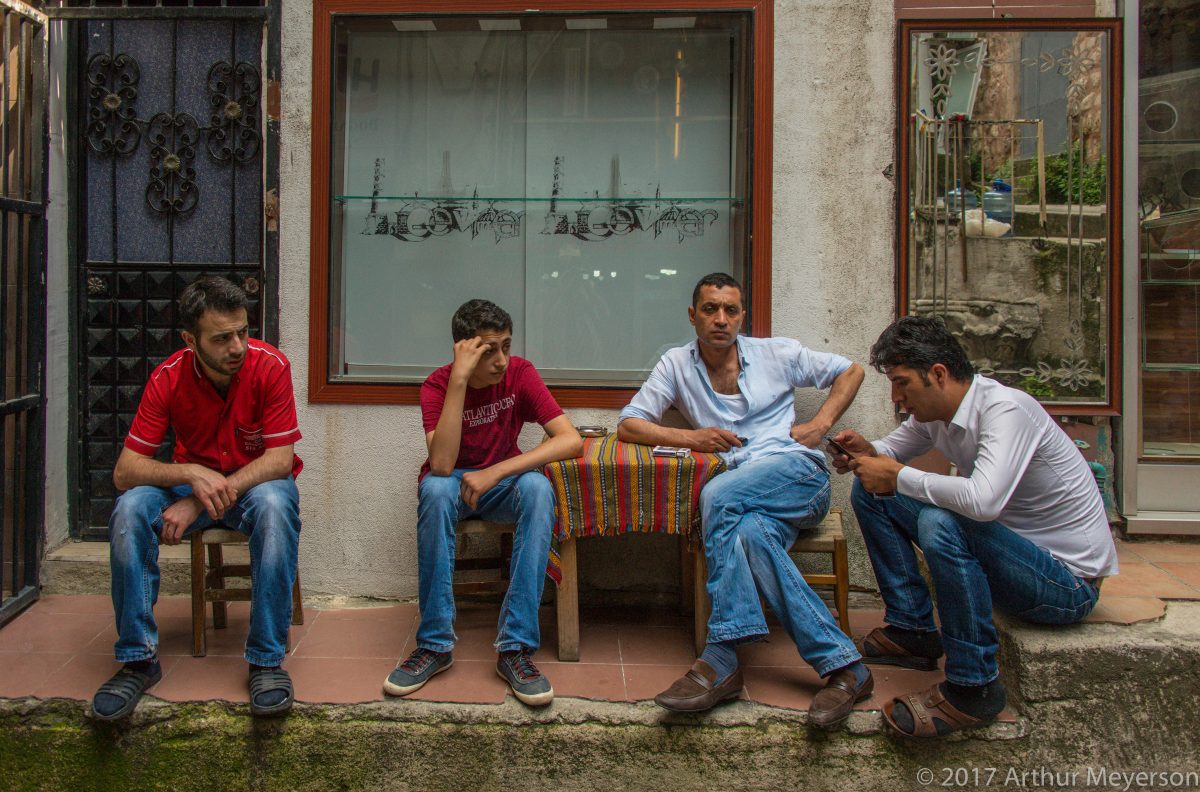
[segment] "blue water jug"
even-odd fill
[[[960,197],[967,210],[973,209],[978,207],[978,198],[973,190],[964,191],[959,180],[955,189],[948,192],[945,201],[947,209],[950,213],[957,213],[961,211],[959,205]]]
[[[995,179],[992,183],[992,189],[984,192],[983,203],[984,214],[989,218],[1012,225],[1014,221],[1014,205],[1012,187],[1001,179]]]

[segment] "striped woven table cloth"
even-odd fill
[[[561,583],[557,543],[568,538],[617,535],[629,532],[657,532],[690,537],[692,530],[700,525],[699,498],[702,487],[709,479],[725,470],[725,464],[717,454],[695,452],[683,457],[653,456],[651,446],[620,442],[614,433],[600,438],[585,438],[581,457],[548,464],[542,470],[553,486],[556,498],[555,540],[547,572]]]

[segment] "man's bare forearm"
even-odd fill
[[[569,430],[553,436],[526,452],[498,463],[491,467],[499,479],[538,469],[553,462],[578,457],[582,452],[583,440],[572,425]]]
[[[117,489],[123,491],[139,486],[154,486],[166,488],[192,483],[194,476],[192,469],[193,465],[189,463],[165,463],[150,457],[142,455],[124,448],[113,471],[113,482]]]
[[[865,375],[863,368],[857,363],[853,363],[835,379],[831,387],[830,393],[812,420],[831,428],[839,420],[853,401],[864,379]]]
[[[648,445],[665,445],[692,448],[693,434],[691,430],[662,426],[643,419],[630,417],[622,420],[618,426],[618,439],[624,442],[636,443]]]
[[[228,476],[226,481],[241,495],[263,482],[287,478],[291,473],[293,462],[293,446],[290,445],[267,449],[264,454]]]
[[[436,475],[443,476],[448,475],[453,471],[460,450],[464,404],[467,385],[465,380],[457,383],[452,376],[448,383],[439,420],[428,441],[430,469]]]

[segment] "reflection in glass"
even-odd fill
[[[1110,40],[1106,30],[1023,30],[1006,28],[975,31],[914,31],[909,40],[908,216],[906,313],[942,315],[980,372],[1031,393],[1044,403],[1103,404],[1108,400],[1110,306],[1109,139],[1110,112],[1107,79]]]
[[[664,349],[689,339],[685,305],[695,280],[710,271],[744,273],[748,130],[742,17],[732,13],[698,16],[621,16],[610,26],[607,17],[417,20],[344,19],[337,22],[332,217],[333,373],[344,380],[418,381],[449,358],[449,317],[464,300],[485,296],[510,311],[515,321],[513,351],[534,361],[548,382],[624,384],[641,382]]]
[[[1147,458],[1200,457],[1200,4],[1167,0],[1143,0],[1141,7],[1139,82],[1139,258],[1141,317],[1141,455]]]

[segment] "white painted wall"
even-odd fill
[[[893,73],[894,29],[892,0],[782,0],[775,5],[775,97],[773,291],[773,333],[794,337],[815,348],[835,350],[865,364],[869,345],[894,314],[893,185],[883,174],[893,160]],[[282,135],[280,239],[281,348],[291,358],[303,440],[297,448],[306,465],[300,480],[303,521],[301,568],[306,593],[416,598],[416,477],[425,455],[419,410],[416,406],[310,405],[307,400],[312,9],[308,4],[286,4],[282,32]],[[883,377],[872,372],[843,423],[874,437],[895,426]],[[585,589],[590,575],[610,581],[624,580],[621,554],[637,550],[637,542],[614,543],[609,549],[599,539],[582,547]],[[647,550],[661,556],[661,571],[639,567],[641,577],[673,577],[677,557],[662,543],[647,542]],[[855,530],[850,531],[854,582],[874,586]],[[615,426],[615,410],[570,410],[574,422]],[[812,413],[823,395],[805,392],[798,401],[801,417]],[[836,502],[848,507],[848,481],[837,481]],[[627,579],[629,588],[654,588],[655,580]],[[530,429],[524,442],[536,443],[541,429]],[[679,311],[685,311],[690,294],[679,294]]]
[[[47,235],[47,333],[46,370],[47,394],[46,408],[44,541],[47,548],[52,548],[67,540],[70,525],[68,512],[71,489],[68,485],[68,461],[70,457],[69,419],[70,341],[68,334],[71,305],[68,254],[68,208],[65,124],[68,109],[65,102],[65,71],[67,48],[62,34],[63,22],[51,22],[49,27],[50,45],[48,107],[49,145],[47,159],[48,176]]]

